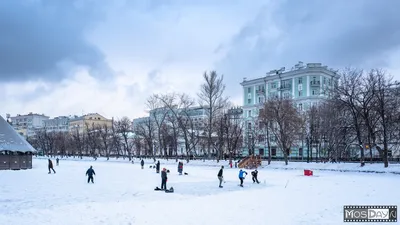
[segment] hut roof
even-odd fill
[[[13,127],[1,116],[0,117],[0,151],[24,152],[36,152],[36,150],[26,141],[24,137],[23,137],[15,131]]]

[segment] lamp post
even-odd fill
[[[307,147],[307,163],[311,162],[310,161],[310,137],[308,136],[306,137]]]

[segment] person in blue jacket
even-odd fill
[[[240,170],[239,172],[240,186],[243,187],[243,182],[245,178],[245,175],[244,174],[248,175],[246,174],[249,174],[245,171],[241,169]]]

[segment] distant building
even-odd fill
[[[44,121],[49,119],[49,117],[44,115],[45,114],[38,114],[30,112],[30,113],[26,115],[22,115],[18,114],[17,116],[11,117],[11,122],[14,129],[20,134],[25,137],[31,137],[35,135],[35,131],[44,127]]]
[[[47,132],[68,132],[69,130],[69,125],[70,117],[64,116],[60,116],[52,119],[48,119],[43,121],[44,123],[44,128],[45,128]]]
[[[243,108],[244,112],[243,116],[245,124],[245,138],[256,138],[258,143],[254,150],[254,154],[264,156],[268,155],[268,150],[266,146],[266,141],[261,137],[251,137],[250,132],[257,124],[254,124],[258,117],[259,111],[266,99],[273,97],[280,97],[294,100],[299,110],[304,111],[310,108],[310,106],[330,97],[329,90],[340,77],[334,70],[322,65],[321,63],[308,63],[304,66],[303,62],[300,62],[287,72],[284,67],[278,70],[272,70],[262,77],[250,80],[244,79],[241,84],[243,88]],[[277,151],[277,146],[273,137],[270,142],[275,143],[271,147],[272,156],[277,157],[283,157],[282,151]],[[302,157],[304,153],[303,147],[295,147],[291,152],[292,156]],[[248,147],[244,146],[243,152],[246,156],[249,151]]]
[[[105,126],[111,128],[114,122],[110,119],[108,119],[101,115],[97,113],[92,113],[82,116],[75,116],[74,118],[70,118],[69,123],[69,130],[70,132],[74,132],[78,131],[79,133],[83,133],[88,130],[86,129],[88,128],[97,127],[97,128]]]

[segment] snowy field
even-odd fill
[[[166,167],[170,170],[167,187],[174,187],[176,193],[167,193],[154,191],[155,186],[160,186],[160,175],[146,165],[143,171],[137,161],[133,164],[113,162],[60,160],[60,166],[55,166],[56,174],[47,174],[47,161],[42,159],[34,159],[34,169],[24,171],[0,171],[0,224],[30,225],[35,224],[48,225],[133,224],[176,225],[224,224],[231,225],[284,225],[343,224],[343,205],[375,204],[400,206],[400,176],[391,174],[315,171],[315,177],[304,177],[301,170],[285,170],[265,168],[258,171],[261,184],[252,184],[250,171],[243,188],[238,186],[238,169],[225,168],[224,174],[225,179],[224,188],[218,188],[218,166],[184,165],[184,170],[189,176],[178,176],[175,161],[169,161],[170,165],[161,164],[161,168]],[[88,184],[84,173],[91,164],[96,171],[95,184]]]

